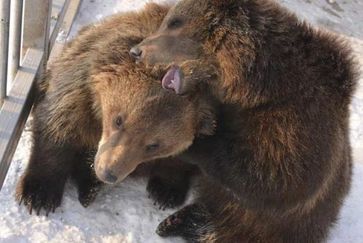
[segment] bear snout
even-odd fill
[[[109,168],[105,168],[99,165],[100,163],[97,161],[96,160],[95,167],[95,172],[98,179],[105,183],[109,184],[113,184],[117,182],[118,178],[113,171]]]
[[[111,184],[113,184],[117,182],[117,177],[111,173],[113,172],[109,170],[105,170],[101,172],[100,176],[98,176],[99,178],[100,179],[106,183]]]
[[[142,55],[142,51],[141,48],[137,47],[139,46],[135,46],[131,48],[129,52],[130,56],[136,60],[136,61],[140,60]]]
[[[103,181],[105,183],[110,184],[114,184],[123,180],[130,174],[134,171],[139,163],[138,160],[130,160],[133,156],[129,154],[125,159],[125,154],[119,154],[109,157],[109,154],[101,154],[103,155],[97,154],[95,160],[95,173],[99,180]],[[115,152],[114,150],[110,152]]]

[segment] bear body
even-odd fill
[[[155,161],[150,171],[151,175],[147,189],[152,197],[162,208],[180,205],[184,200],[189,187],[190,177],[199,171],[196,166],[186,164],[176,159],[156,160],[174,155],[186,149],[197,135],[213,133],[214,127],[213,106],[203,100],[176,96],[160,87],[159,82],[145,68],[135,65],[128,52],[131,47],[158,28],[169,7],[149,4],[146,9],[137,13],[128,13],[114,16],[101,24],[87,27],[81,31],[78,37],[69,43],[59,58],[53,64],[48,74],[37,85],[37,98],[33,110],[33,144],[29,163],[17,187],[17,199],[28,207],[30,214],[34,209],[38,215],[42,209],[48,214],[60,205],[65,183],[71,177],[78,188],[79,200],[83,206],[88,206],[94,199],[101,182],[114,183],[121,180],[129,174],[141,163],[147,161]]]
[[[267,0],[182,0],[171,9],[156,32],[131,49],[134,58],[148,66],[172,63],[180,70],[180,82],[175,86],[165,74],[163,81],[164,87],[178,94],[193,93],[198,96],[209,92],[219,101],[220,107],[215,135],[197,139],[187,151],[181,155],[181,159],[199,166],[204,176],[199,196],[195,203],[180,210],[159,225],[158,232],[161,236],[180,235],[192,242],[320,242],[326,239],[330,228],[336,220],[343,201],[349,190],[352,171],[351,151],[349,140],[349,105],[356,81],[356,71],[350,48],[336,36],[311,27],[273,1]],[[183,68],[186,62],[196,63],[192,70]],[[199,79],[189,78],[190,73],[198,73]]]

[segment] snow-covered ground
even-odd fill
[[[29,156],[30,134],[26,129],[19,144],[3,188],[0,192],[0,242],[16,243],[21,242],[32,242],[36,243],[47,242],[132,242],[140,243],[149,242],[184,242],[177,238],[164,240],[157,236],[154,231],[159,222],[174,210],[161,211],[148,199],[145,190],[147,180],[140,178],[128,179],[116,187],[106,187],[102,190],[94,203],[87,209],[83,208],[78,202],[75,188],[71,185],[67,185],[62,206],[48,217],[42,216],[29,216],[24,207],[19,207],[14,200],[15,185],[26,165]],[[352,104],[351,131],[351,139],[354,150],[354,175],[351,193],[346,201],[337,224],[331,233],[329,243],[336,243],[363,242],[363,74]],[[302,17],[319,26],[323,26],[351,37],[353,47],[363,67],[363,41],[357,38],[363,38],[363,0],[340,1],[328,0],[279,0],[284,4],[298,13]],[[84,0],[72,31],[72,36],[74,36],[79,27],[98,20],[107,15],[122,11],[139,9],[148,0]]]

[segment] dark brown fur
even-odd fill
[[[157,229],[161,236],[182,235],[189,241],[208,242],[320,242],[326,239],[330,228],[336,220],[344,198],[349,190],[351,178],[351,154],[348,125],[350,100],[357,79],[350,50],[344,42],[332,34],[314,29],[274,2],[267,0],[183,0],[170,10],[158,31],[135,47],[142,51],[138,61],[149,65],[174,63],[184,70],[184,92],[197,91],[195,95],[209,92],[217,98],[222,106],[218,121],[218,129],[214,136],[196,140],[194,145],[181,157],[200,166],[205,178],[199,197],[195,203],[165,220]],[[208,78],[205,73],[199,80],[188,78],[189,72],[184,69],[185,62],[194,62],[200,73],[207,69],[206,74],[218,73],[219,79]],[[184,43],[183,49],[178,47],[179,43]],[[200,84],[204,87],[198,91]],[[185,43],[192,45],[190,49]]]
[[[80,202],[85,206],[94,200],[100,183],[96,178],[93,168],[95,154],[98,149],[98,159],[105,154],[119,154],[126,151],[127,155],[133,168],[141,162],[169,156],[180,152],[192,143],[193,137],[200,133],[212,133],[214,129],[212,109],[208,102],[204,104],[201,100],[178,97],[160,88],[159,83],[145,69],[134,64],[128,53],[128,49],[156,30],[169,8],[150,3],[143,12],[135,13],[128,13],[112,17],[101,24],[84,28],[78,37],[70,43],[52,66],[46,77],[37,85],[38,97],[33,110],[33,135],[34,141],[28,166],[18,185],[16,195],[18,200],[26,205],[30,211],[35,210],[38,214],[43,209],[48,213],[55,210],[61,203],[65,182],[71,177],[78,188]],[[152,198],[163,208],[177,206],[184,202],[191,176],[197,172],[198,168],[182,163],[176,159],[153,162],[150,181],[147,188]],[[101,168],[112,168],[112,173],[128,174],[132,171],[117,171],[125,161],[119,159],[113,160],[105,159],[94,166]],[[139,142],[146,138],[164,142],[160,147],[163,151],[157,150],[144,152],[146,144]],[[114,126],[114,114],[125,114],[122,129]],[[112,141],[108,141],[108,147],[99,142],[102,136],[102,141],[110,140],[110,133],[119,133],[116,140],[114,135]],[[121,149],[118,138],[126,138],[128,148]],[[170,116],[174,113],[178,114],[178,119]],[[142,155],[142,160],[135,158]]]

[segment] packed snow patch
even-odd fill
[[[32,141],[28,123],[19,144],[0,195],[0,242],[16,243],[29,242],[39,243],[46,242],[103,242],[107,243],[132,242],[149,243],[160,242],[184,242],[178,238],[161,239],[154,232],[159,222],[175,210],[168,210],[162,211],[148,199],[146,191],[146,179],[138,178],[131,178],[114,187],[106,186],[99,194],[95,202],[87,208],[83,208],[78,201],[74,186],[67,184],[62,205],[50,217],[30,215],[23,206],[19,207],[14,198],[16,183],[26,167],[29,155],[29,149]],[[351,139],[354,150],[354,174],[351,192],[345,202],[338,221],[330,236],[329,243],[352,242],[363,242],[363,110],[363,75],[351,106],[352,113],[351,120]],[[293,9],[298,10],[299,15],[318,25],[330,24],[325,27],[344,33],[359,38],[363,35],[354,26],[346,26],[357,20],[356,13],[362,5],[358,0],[353,0],[350,5],[346,3],[339,8],[328,3],[333,1],[325,1],[295,0],[289,1],[281,0],[282,3]],[[144,0],[84,0],[74,26],[71,36],[72,38],[80,27],[103,18],[108,15],[122,11],[137,10],[148,1]],[[351,43],[363,67],[363,44],[361,40],[352,38]],[[331,12],[338,11],[341,18]],[[342,21],[338,21],[346,16],[349,18]],[[157,2],[176,2],[171,0]]]

